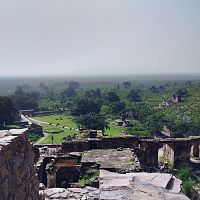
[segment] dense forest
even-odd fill
[[[199,135],[200,125],[200,82],[196,80],[188,81],[189,80],[149,81],[132,81],[116,80],[114,81],[83,82],[75,81],[62,81],[58,82],[44,81],[38,81],[33,84],[23,82],[22,84],[15,85],[14,91],[10,94],[6,94],[11,101],[6,103],[6,109],[10,104],[10,113],[22,109],[34,109],[35,111],[58,110],[63,110],[68,115],[72,116],[79,126],[88,129],[100,129],[102,130],[109,129],[109,122],[115,120],[126,121],[124,128],[128,134],[136,135],[142,137],[151,137],[161,133],[161,130],[170,132],[172,137],[186,137],[190,135]],[[0,112],[5,112],[2,107],[3,97],[0,100]],[[12,114],[10,120],[5,123],[9,123],[14,119]],[[5,119],[1,119],[1,125],[3,125]]]

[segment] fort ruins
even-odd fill
[[[180,200],[188,199],[185,195],[181,193],[181,181],[169,173],[161,173],[157,171],[159,162],[159,152],[161,148],[163,153],[169,160],[172,166],[177,167],[180,165],[186,164],[198,169],[199,163],[192,162],[192,158],[199,157],[200,137],[193,137],[181,139],[168,138],[166,139],[141,139],[134,137],[104,138],[90,138],[80,141],[75,141],[65,142],[60,145],[32,145],[28,140],[28,133],[27,129],[16,129],[18,130],[0,131],[0,191],[2,200],[13,199],[31,200],[66,199],[96,200],[121,199],[182,199]]]

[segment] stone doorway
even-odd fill
[[[169,163],[173,168],[174,164],[174,150],[167,144],[163,144],[163,146],[159,148],[158,153],[158,165],[163,165],[165,163]]]
[[[56,187],[66,188],[70,187],[70,184],[76,182],[78,182],[80,174],[80,172],[78,168],[74,167],[62,167],[58,169],[56,173]]]

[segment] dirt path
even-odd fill
[[[41,121],[28,117],[28,121],[29,120],[38,124],[38,123],[41,124],[39,123],[46,124],[50,124],[47,122]]]
[[[43,141],[48,137],[48,133],[42,133],[45,135],[39,139],[35,144],[42,144]]]
[[[67,126],[58,125],[46,122],[38,120],[32,118],[28,118],[29,120],[38,124],[47,124],[52,126],[66,129],[71,130],[80,131],[78,129],[69,127]]]

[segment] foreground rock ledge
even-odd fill
[[[80,188],[70,188],[66,189],[62,188],[54,188],[42,190],[41,189],[40,194],[47,200],[54,199],[93,200],[153,200],[164,200],[162,199],[169,200],[188,200],[189,198],[184,195],[185,194],[180,193],[180,187],[181,181],[175,178],[171,174],[151,173],[132,173],[122,174],[110,172],[105,170],[101,170],[99,180],[100,178],[100,185],[99,189],[90,187]]]

